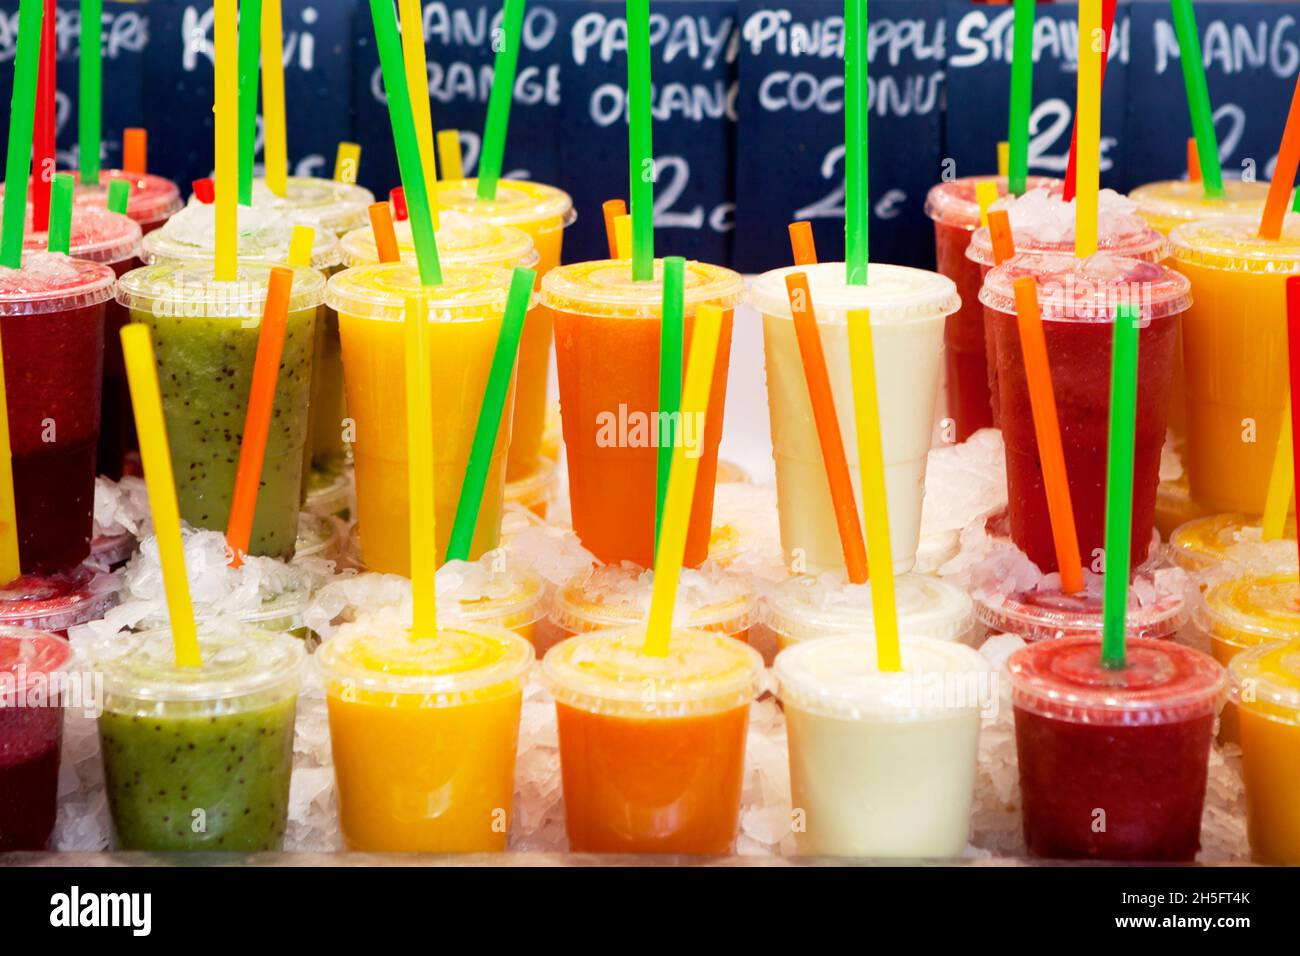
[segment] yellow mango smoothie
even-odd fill
[[[1129,192],[1128,198],[1137,203],[1137,213],[1153,228],[1166,235],[1178,226],[1186,223],[1229,216],[1245,216],[1258,218],[1262,213],[1269,186],[1268,182],[1233,180],[1223,181],[1225,195],[1220,198],[1206,198],[1203,183],[1184,180],[1162,180],[1142,185]]]

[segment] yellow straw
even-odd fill
[[[436,557],[431,367],[428,352],[427,306],[423,299],[413,297],[407,300],[405,325],[406,339],[405,359],[406,383],[411,575],[413,596],[413,637],[431,637],[437,634],[435,589]]]
[[[218,281],[234,281],[237,275],[238,95],[237,47],[237,0],[215,0],[214,40],[215,58],[214,82],[215,86],[215,246],[214,278]]]
[[[1079,29],[1079,60],[1077,82],[1077,138],[1075,251],[1078,258],[1093,255],[1097,250],[1100,132],[1101,59],[1106,40],[1102,27],[1101,0],[1080,0],[1078,9]]]
[[[311,226],[295,225],[292,234],[288,258],[289,265],[310,267],[312,262],[312,254],[314,246],[314,230]]]
[[[284,197],[287,193],[287,145],[283,61],[282,18],[281,0],[263,0],[261,30],[262,104],[265,132],[264,154],[265,178],[268,189],[276,196]]]
[[[1009,175],[1009,142],[1005,141],[1000,141],[997,145],[997,164],[998,176],[1006,179]]]
[[[120,334],[130,393],[133,405],[151,512],[157,541],[172,634],[176,665],[184,667],[201,666],[196,626],[186,572],[178,504],[151,336],[148,327],[142,324],[128,324],[121,329]]]
[[[982,227],[988,225],[988,213],[991,206],[998,198],[997,184],[989,179],[976,184],[976,193],[980,216],[980,223]]]
[[[615,216],[615,237],[616,251],[618,259],[630,259],[632,244],[632,219],[630,215]]]
[[[3,349],[0,345],[0,583],[8,583],[20,577],[21,571],[14,486],[13,481],[12,460],[4,376]]]
[[[352,142],[343,141],[338,145],[334,175],[335,181],[352,184],[357,182],[361,149],[360,145]]]
[[[458,181],[464,179],[460,146],[459,131],[452,129],[439,130],[437,137],[437,146],[438,158],[442,171],[442,178],[446,181]]]
[[[687,456],[684,443],[679,441],[674,445],[655,562],[653,592],[643,653],[650,656],[665,657],[668,652],[675,601],[682,568],[699,464],[699,453]],[[696,311],[680,407],[683,422],[690,421],[699,423],[695,433],[700,444],[704,441],[704,423],[707,412],[723,316],[722,310],[713,305],[700,305]]]
[[[1279,539],[1283,537],[1292,494],[1294,475],[1294,461],[1292,451],[1291,400],[1288,394],[1276,446],[1275,456],[1270,476],[1262,522],[1263,539],[1267,541]]]
[[[435,230],[439,228],[439,222],[436,183],[437,177],[429,93],[429,84],[421,0],[399,0],[402,48],[406,77],[413,115],[420,161],[430,201],[431,213]]]
[[[861,478],[865,529],[870,567],[870,580],[876,637],[877,666],[880,671],[899,671],[901,666],[886,489],[872,333],[868,310],[853,310],[848,313],[849,352],[854,385],[854,406]]]

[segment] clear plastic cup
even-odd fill
[[[772,270],[758,277],[750,287],[749,303],[763,314],[768,393],[782,543],[787,559],[814,571],[843,569],[843,555],[785,283],[786,276],[797,271],[806,273],[819,327],[844,446],[855,490],[860,495],[852,379],[849,357],[847,314],[851,309],[869,309],[871,314],[894,570],[900,574],[912,569],[919,537],[924,481],[939,383],[944,323],[961,305],[953,281],[936,273],[898,266],[871,264],[868,286],[848,286],[842,262]]]
[[[489,626],[502,627],[535,644],[535,627],[546,614],[548,594],[545,581],[517,561],[507,561],[502,551],[487,554],[477,562],[450,561],[439,568],[436,579],[439,606],[447,609],[451,620],[462,622],[472,627]]]
[[[1200,633],[1208,640],[1211,653],[1219,663],[1226,667],[1242,652],[1262,644],[1300,639],[1300,582],[1295,571],[1267,573],[1243,571],[1208,584],[1204,591],[1196,591],[1192,618]]]
[[[202,667],[184,667],[176,664],[171,631],[161,630],[103,640],[92,649],[93,665],[103,674],[103,712],[98,721],[106,787],[118,848],[128,850],[279,851],[287,822],[296,704],[305,654],[300,641],[242,626],[212,622],[201,624],[199,638]]]
[[[537,268],[541,259],[530,234],[519,229],[495,225],[451,211],[444,211],[440,215],[436,236],[440,261],[444,265],[511,268],[518,267]],[[380,260],[372,227],[367,225],[345,234],[340,241],[341,260],[344,267],[379,264]],[[414,263],[418,261],[410,220],[402,220],[392,223],[401,260]]]
[[[215,281],[211,261],[151,265],[126,274],[118,283],[117,300],[130,311],[131,321],[148,325],[153,337],[166,423],[182,518],[195,527],[224,530],[228,520],[262,316],[272,266],[241,261],[234,281]],[[326,284],[319,271],[295,266],[284,342],[274,401],[277,412],[272,421],[250,541],[250,553],[291,558],[296,539],[311,388],[316,323]]]
[[[107,208],[108,188],[113,181],[124,180],[131,184],[126,215],[138,223],[146,234],[162,226],[184,206],[177,183],[158,175],[131,173],[117,169],[101,169],[99,184],[93,185],[78,182],[75,192],[75,202],[78,206]]]
[[[1071,256],[1017,256],[990,272],[981,291],[998,371],[998,389],[1007,471],[1011,539],[1045,572],[1058,568],[1018,326],[1013,282],[1027,275],[1035,280],[1063,443],[1066,469],[1081,555],[1090,556],[1103,547],[1110,404],[1110,373],[1114,315],[1118,305],[1132,304],[1140,318],[1137,393],[1130,556],[1133,567],[1144,563],[1152,537],[1161,453],[1165,438],[1179,319],[1189,307],[1188,282],[1175,271],[1150,263],[1103,253],[1082,260]]]
[[[349,848],[368,852],[476,852],[504,850],[508,838],[523,684],[533,661],[532,645],[504,628],[466,624],[440,629],[436,637],[416,639],[401,625],[362,621],[345,625],[320,647],[316,657],[324,673],[341,833]]]
[[[1006,667],[1012,690],[1026,845],[1032,857],[1157,862],[1192,862],[1198,850],[1210,744],[1215,717],[1223,698],[1225,672],[1210,656],[1173,642],[1130,641],[1125,669],[1110,669],[1102,665],[1099,638],[1078,637],[1031,644],[1012,655]]]
[[[500,268],[445,267],[441,286],[423,286],[416,265],[406,262],[353,267],[330,278],[327,302],[339,313],[349,413],[355,424],[354,458],[356,481],[357,520],[364,530],[363,553],[370,570],[409,575],[409,498],[406,431],[405,314],[408,297],[420,297],[427,305],[433,390],[434,490],[438,555],[445,554],[505,308],[512,274]],[[511,424],[508,401],[494,448],[469,557],[476,558],[497,546]]]
[[[188,206],[173,216],[164,227],[146,236],[142,245],[142,256],[147,265],[211,261],[215,251],[216,227],[214,205],[197,203]],[[237,256],[242,261],[267,264],[285,264],[288,260],[294,225],[280,213],[266,208],[237,206]],[[326,230],[316,230],[313,239],[311,267],[327,272],[342,261],[342,253],[337,236]]]
[[[6,382],[8,422],[21,565],[24,573],[46,574],[77,566],[89,556],[102,391],[106,310],[116,276],[110,266],[47,252],[27,252],[19,270],[0,268],[0,326]]]
[[[83,564],[71,569],[43,575],[29,574],[0,586],[0,627],[30,628],[65,636],[69,628],[100,619],[118,600],[120,582],[113,576]]]
[[[1183,458],[1194,500],[1212,511],[1262,513],[1279,430],[1283,426],[1288,374],[1285,285],[1288,275],[1300,272],[1300,216],[1287,215],[1279,240],[1258,239],[1259,217],[1222,218],[1179,226],[1171,233],[1172,265],[1191,281],[1192,302],[1183,318],[1183,355],[1186,383],[1187,439]]]
[[[553,315],[573,527],[585,546],[606,564],[627,560],[647,568],[653,564],[658,438],[655,415],[659,407],[659,348],[663,292],[662,261],[655,261],[653,281],[634,282],[629,261],[604,260],[563,266],[548,273],[542,283],[541,303]],[[699,455],[699,468],[687,537],[685,565],[699,565],[707,556],[731,342],[731,311],[744,291],[741,275],[725,268],[688,261],[684,280],[685,346],[688,350],[696,308],[705,302],[726,309],[703,432],[682,437],[698,446],[686,452]]]
[[[1201,573],[1226,562],[1234,562],[1234,553],[1244,547],[1248,548],[1262,541],[1261,519],[1237,513],[1229,513],[1196,518],[1181,525],[1173,531],[1169,541],[1169,554],[1174,563],[1190,573]],[[1285,525],[1284,536],[1290,539],[1294,548],[1296,529],[1295,516],[1290,514]]]
[[[738,825],[749,709],[763,675],[762,657],[746,644],[713,632],[674,628],[666,657],[643,654],[644,626],[579,634],[551,648],[543,662],[543,674],[556,702],[567,833],[573,852],[689,854],[722,854],[731,851]]]
[[[0,631],[0,795],[0,852],[48,850],[56,819],[58,786],[65,704],[60,677],[74,665],[73,651],[65,638],[38,630],[1,626]]]
[[[979,596],[974,603],[977,619],[991,632],[1015,634],[1029,643],[1067,638],[1100,636],[1103,624],[1102,601],[1099,593],[1087,591],[1069,596],[1055,587],[1004,594],[999,592]],[[1182,587],[1157,589],[1155,598],[1150,604],[1139,604],[1131,590],[1126,620],[1127,633],[1134,638],[1173,640],[1189,616]]]
[[[1260,864],[1300,865],[1300,741],[1300,646],[1292,641],[1261,645],[1236,657],[1229,667],[1231,698],[1238,710],[1247,814],[1247,831],[1253,859]]]
[[[195,604],[195,615],[200,621],[221,623],[236,619],[241,627],[268,633],[289,636],[303,641],[309,649],[314,647],[317,635],[306,626],[306,613],[311,602],[312,594],[310,587],[296,585],[284,590],[264,595],[258,608],[233,614],[225,608]],[[136,625],[135,630],[142,632],[165,629],[169,623],[165,612],[154,615],[150,615]]]
[[[280,196],[273,193],[261,177],[253,181],[252,208],[267,209],[293,222],[315,227],[318,232],[329,232],[339,237],[368,223],[368,208],[376,201],[372,191],[356,184],[315,177],[288,176],[286,180],[286,195]]]
[[[1260,181],[1223,180],[1225,196],[1213,199],[1205,197],[1204,183],[1184,180],[1164,180],[1141,185],[1129,192],[1128,197],[1137,204],[1137,213],[1149,224],[1164,235],[1168,235],[1176,227],[1185,223],[1227,216],[1261,216],[1269,188],[1269,183]]]
[[[875,641],[844,635],[798,644],[777,656],[774,672],[788,727],[792,805],[802,827],[795,830],[799,854],[865,857],[944,858],[959,857],[967,844],[974,787],[981,712],[995,698],[989,665],[975,650],[958,644],[908,636],[900,644],[902,669],[896,673],[877,670]]]
[[[508,504],[514,504],[528,509],[544,519],[559,490],[558,464],[552,459],[539,455],[535,460],[534,468],[513,479],[508,476],[503,500]]]
[[[762,621],[774,632],[778,651],[809,640],[840,636],[875,635],[871,588],[869,584],[850,584],[843,574],[795,577],[781,583],[766,595],[763,602]],[[899,628],[911,638],[972,644],[983,630],[975,616],[974,604],[967,592],[941,579],[915,574],[898,576],[895,582],[895,595]]]

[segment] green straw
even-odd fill
[[[468,560],[506,399],[510,389],[524,319],[531,302],[536,272],[526,268],[516,268],[514,272],[464,477],[446,555],[447,560]]]
[[[504,151],[515,82],[525,0],[504,0],[502,23],[504,34],[503,43],[495,58],[492,87],[489,96],[482,150],[478,173],[477,196],[484,200],[495,200],[503,163]]]
[[[49,252],[70,254],[71,224],[75,186],[75,178],[69,174],[60,173],[56,175],[52,191],[49,228],[47,235],[47,246]]]
[[[238,92],[239,114],[238,148],[239,162],[238,185],[238,204],[251,206],[258,98],[260,59],[260,41],[262,0],[241,0],[238,21]]]
[[[422,283],[426,286],[441,285],[442,276],[432,221],[428,192],[420,159],[396,16],[391,0],[369,0],[371,10],[400,172]]]
[[[131,186],[130,181],[123,179],[114,179],[109,184],[107,198],[107,207],[110,211],[121,214],[126,214],[128,209]]]
[[[652,140],[650,42],[649,33],[649,0],[627,0],[626,7],[628,54],[629,161],[632,228],[632,276],[635,281],[651,281],[653,277],[654,249],[653,221],[654,179]]]
[[[1035,0],[1014,0],[1014,33],[1008,137],[1009,149],[1008,191],[1016,197],[1025,193],[1028,169],[1029,122],[1032,105],[1033,56],[1033,37],[1035,18]]]
[[[18,187],[29,180],[43,10],[42,0],[21,0],[16,50],[5,180],[11,186],[4,194],[3,216],[0,220],[0,266],[13,269],[21,268],[27,200],[27,189]]]
[[[657,482],[655,540],[657,547],[668,483],[673,449],[677,440],[676,423],[680,417],[682,392],[684,303],[684,272],[685,260],[681,257],[666,257],[663,261],[663,296],[660,345],[659,398],[660,419],[657,464]]]
[[[1138,311],[1132,304],[1118,306],[1114,320],[1105,516],[1102,663],[1109,668],[1125,667],[1125,642],[1130,563],[1138,344]]]
[[[1196,141],[1205,197],[1210,198],[1224,197],[1224,193],[1217,138],[1213,124],[1212,111],[1196,20],[1191,0],[1171,0],[1172,12],[1190,117]]]
[[[81,182],[88,185],[98,185],[100,177],[100,156],[102,113],[102,0],[81,0],[80,9],[81,29],[79,63],[79,93],[78,114],[79,146],[78,153]]]
[[[868,21],[866,0],[845,0],[845,130],[846,282],[851,285],[867,285],[869,224],[868,173],[868,54]]]

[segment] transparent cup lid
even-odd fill
[[[555,493],[558,482],[558,463],[544,455],[539,455],[533,468],[521,477],[507,482],[504,501],[508,503],[515,503],[530,509],[548,503]]]
[[[261,177],[253,181],[253,207],[268,207],[282,215],[288,214],[292,222],[307,224],[339,236],[368,223],[368,207],[376,201],[373,193],[360,185],[322,178],[289,176],[286,181],[286,196],[276,196]]]
[[[1261,518],[1237,513],[1224,513],[1195,518],[1178,526],[1170,536],[1169,543],[1171,555],[1178,565],[1189,570],[1203,570],[1228,558],[1231,552],[1242,546],[1249,546],[1262,542]],[[1295,515],[1288,515],[1284,536],[1290,538],[1294,547],[1296,532]]]
[[[571,634],[644,624],[648,618],[653,588],[653,572],[629,565],[604,565],[568,582],[556,592],[550,620]],[[753,589],[741,576],[718,570],[707,572],[697,569],[683,569],[674,610],[674,626],[714,631],[735,635],[749,629],[755,604]]]
[[[1300,215],[1288,213],[1284,220],[1280,237],[1274,241],[1258,237],[1260,216],[1238,216],[1190,222],[1173,229],[1169,238],[1173,258],[1179,262],[1208,269],[1269,274],[1292,274],[1300,272]]]
[[[236,277],[233,281],[215,281],[212,261],[191,261],[150,265],[127,273],[118,282],[117,301],[127,308],[161,317],[260,318],[263,314],[271,270],[280,266],[240,261],[237,266]],[[325,278],[318,270],[306,267],[292,267],[293,279],[288,309],[293,312],[317,308],[324,299]]]
[[[74,658],[71,646],[67,640],[53,633],[21,627],[0,626],[0,676],[0,707],[16,705],[13,699],[21,680],[24,689],[47,676],[68,670]]]
[[[214,205],[197,203],[186,207],[171,217],[165,225],[143,237],[143,259],[149,264],[172,262],[211,261],[214,255],[216,231]],[[263,207],[237,206],[237,255],[241,260],[258,263],[282,264],[288,261],[294,226],[279,211]],[[332,231],[317,228],[314,232],[311,265],[318,270],[336,266],[341,260],[340,244]]]
[[[1157,264],[1102,252],[1082,259],[1064,255],[1040,256],[1018,255],[988,272],[978,298],[988,308],[1005,314],[1016,315],[1014,281],[1027,275],[1035,280],[1041,316],[1045,320],[1112,321],[1118,305],[1135,305],[1142,320],[1181,314],[1191,305],[1190,282],[1178,272]]]
[[[103,209],[86,206],[74,206],[69,239],[69,255],[75,258],[111,265],[135,258],[139,252],[142,234],[140,225],[129,217]],[[32,231],[30,209],[24,239],[24,249],[28,251],[42,251],[48,249],[49,233]]]
[[[522,230],[496,225],[451,211],[440,213],[436,238],[440,262],[457,266],[532,267],[538,262],[538,257],[532,238]],[[379,263],[379,256],[372,227],[368,225],[345,235],[341,241],[341,257],[344,267]],[[401,260],[416,262],[416,253],[410,220],[401,220],[393,223]]]
[[[763,672],[762,656],[746,644],[713,631],[673,628],[666,657],[643,654],[645,626],[581,633],[554,646],[543,659],[543,676],[557,702],[576,709],[607,716],[639,719],[688,717],[746,707],[759,688]]]
[[[45,314],[93,307],[113,298],[113,288],[117,277],[109,266],[56,253],[35,251],[24,253],[21,268],[17,270],[0,267],[0,317]]]
[[[1291,641],[1264,644],[1237,655],[1228,666],[1231,698],[1237,705],[1263,714],[1272,719],[1293,724],[1300,724],[1300,644]]]
[[[608,315],[632,318],[658,318],[662,310],[663,288],[661,258],[654,261],[653,279],[643,282],[633,281],[630,260],[600,260],[561,266],[550,271],[541,281],[540,303],[556,311],[595,315]],[[744,287],[742,276],[732,270],[695,261],[687,260],[684,274],[684,301],[687,316],[701,303],[713,304],[730,310],[740,301]]]
[[[991,665],[977,652],[962,644],[924,639],[905,631],[900,642],[901,671],[881,671],[878,667],[875,641],[847,634],[798,644],[779,653],[773,666],[780,699],[786,707],[844,720],[882,720],[902,722],[927,719],[960,710],[982,707],[989,693]]]
[[[499,567],[494,560],[497,555],[490,553],[476,562],[448,561],[437,572],[436,583],[439,606],[448,608],[449,614],[464,622],[495,624],[510,629],[522,628],[533,624],[542,617],[547,588],[541,577],[523,567],[519,561],[506,561]]]
[[[102,169],[100,173],[100,183],[93,185],[77,182],[74,201],[79,205],[107,208],[108,188],[110,183],[117,180],[127,181],[130,185],[127,214],[131,219],[143,225],[150,225],[173,215],[184,206],[179,189],[173,181],[157,175],[129,173],[119,169]]]
[[[952,280],[935,272],[907,267],[873,263],[869,268],[867,286],[847,284],[844,263],[822,263],[809,266],[793,266],[762,273],[751,285],[748,298],[750,305],[764,314],[783,317],[791,316],[786,276],[802,271],[807,277],[817,319],[821,323],[845,323],[849,310],[869,309],[872,324],[934,319],[952,314],[960,308],[960,299]]]
[[[564,227],[575,221],[572,198],[565,192],[552,186],[522,180],[499,180],[497,194],[494,200],[481,200],[477,194],[477,178],[455,181],[440,181],[437,186],[437,200],[441,209],[451,209],[497,225],[520,226],[556,218]]]
[[[1222,216],[1261,214],[1269,189],[1268,182],[1248,182],[1224,179],[1223,184],[1225,193],[1224,197],[1211,199],[1205,196],[1203,183],[1184,180],[1164,180],[1141,185],[1129,192],[1128,197],[1137,203],[1140,214],[1163,221],[1187,222]]]
[[[964,177],[939,183],[932,187],[927,195],[924,210],[931,219],[970,230],[978,228],[980,224],[980,211],[977,196],[977,186],[984,182],[995,182],[999,198],[1008,195],[1008,177],[992,175]],[[1063,192],[1063,182],[1057,179],[1039,176],[1027,176],[1026,189],[1043,189],[1058,193]]]
[[[1069,596],[1058,589],[1047,588],[1007,594],[982,595],[976,599],[976,617],[992,631],[1015,634],[1030,642],[1070,637],[1099,635],[1102,628],[1102,602],[1099,595],[1087,591]],[[1161,593],[1158,588],[1151,603],[1139,604],[1131,588],[1125,624],[1130,638],[1171,639],[1187,619],[1186,603],[1181,588],[1172,588]]]
[[[1046,718],[1076,723],[1143,726],[1180,722],[1215,714],[1218,708],[1226,680],[1223,669],[1209,655],[1170,641],[1137,641],[1128,643],[1124,669],[1110,669],[1101,664],[1101,639],[1096,637],[1075,637],[1032,644],[1014,653],[1007,662],[1014,706]]]
[[[120,584],[118,578],[85,565],[45,575],[27,574],[0,587],[0,625],[37,628],[54,631],[64,631],[71,627],[98,619],[116,602]]]
[[[769,593],[764,602],[764,621],[771,629],[791,642],[844,634],[862,635],[875,633],[870,584],[849,584],[844,573],[815,576],[800,576],[784,581]],[[945,641],[956,641],[966,636],[976,624],[974,603],[965,591],[941,579],[917,574],[902,574],[895,579],[895,595],[899,627],[910,636]]]
[[[340,313],[351,316],[392,321],[404,321],[408,298],[420,298],[426,303],[429,319],[438,321],[465,320],[501,315],[504,311],[512,276],[509,271],[499,268],[447,266],[442,269],[442,284],[435,286],[423,286],[416,263],[398,262],[353,267],[336,274],[329,280],[326,303]]]
[[[1194,615],[1198,626],[1217,639],[1239,647],[1249,647],[1262,643],[1300,638],[1300,580],[1295,572],[1265,574],[1246,573],[1213,583],[1202,593],[1198,588]]]

